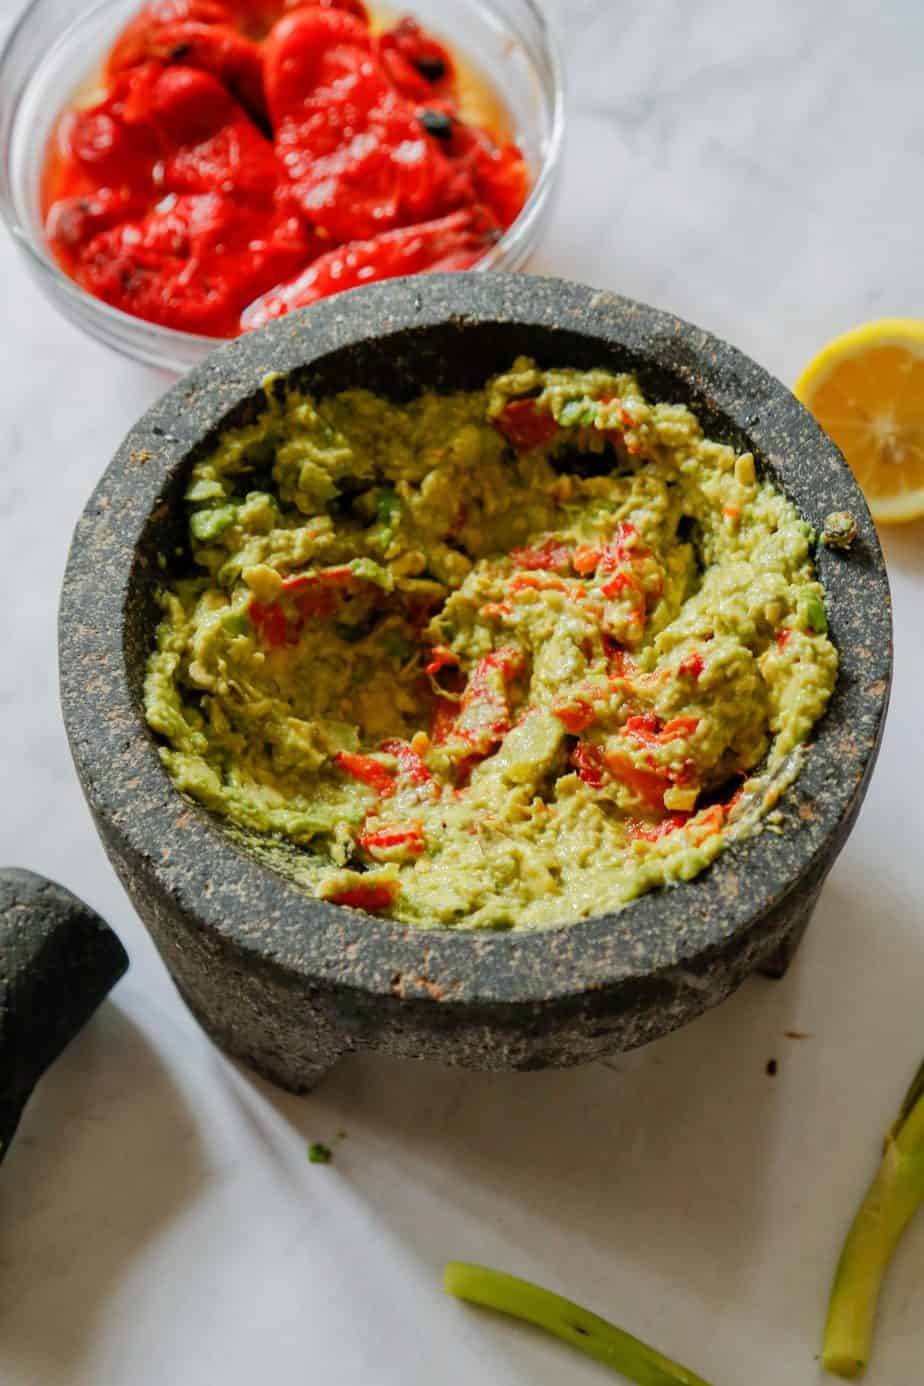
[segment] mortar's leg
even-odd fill
[[[237,1027],[221,1028],[202,1012],[188,994],[178,985],[178,991],[200,1026],[214,1043],[227,1054],[243,1063],[263,1078],[292,1093],[303,1094],[313,1089],[336,1065],[349,1047],[337,1033],[319,1026],[306,1044],[303,1033],[286,1043],[288,1036],[278,1035],[275,1043],[261,1032],[259,1039]]]
[[[793,922],[787,934],[772,954],[764,961],[759,970],[762,975],[778,980],[784,976],[793,960],[806,931],[817,902],[823,882],[820,883],[808,892],[800,906],[793,910]]]

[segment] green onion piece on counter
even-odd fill
[[[924,1197],[924,1066],[923,1062],[908,1092],[897,1119],[886,1136],[882,1161],[850,1228],[834,1277],[823,1344],[823,1365],[828,1372],[850,1379],[862,1373],[869,1359],[875,1313],[882,1281],[902,1234]]]
[[[485,1267],[453,1261],[445,1267],[444,1286],[447,1293],[463,1300],[505,1313],[543,1329],[641,1386],[709,1386],[703,1379],[607,1321],[570,1301],[524,1280]]]

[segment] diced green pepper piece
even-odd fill
[[[563,427],[580,426],[587,426],[592,425],[597,415],[598,407],[597,402],[584,399],[566,401],[559,414],[558,419],[559,425]]]
[[[184,499],[195,503],[224,498],[225,494],[224,488],[220,482],[216,479],[200,478],[190,484],[185,493]]]
[[[802,616],[806,625],[817,634],[826,634],[828,630],[828,623],[824,604],[817,594],[810,589],[802,592],[801,605]]]
[[[403,509],[403,504],[400,497],[393,488],[382,488],[377,492],[376,505],[376,518],[379,523],[384,525],[393,526],[400,517]]]
[[[252,627],[249,617],[245,612],[232,609],[224,613],[221,619],[222,626],[231,635],[248,635],[252,633]]]
[[[239,508],[234,504],[229,503],[204,510],[195,512],[190,519],[190,531],[193,539],[201,543],[210,543],[216,540],[235,523]]]
[[[359,558],[351,561],[349,565],[352,572],[357,578],[373,583],[386,591],[391,591],[394,584],[392,572],[367,558]]]

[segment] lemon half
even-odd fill
[[[832,340],[811,360],[795,384],[794,392],[842,451],[864,493],[875,521],[886,524],[906,522],[924,516],[924,321],[908,319],[883,319],[860,326]]]

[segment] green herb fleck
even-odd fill
[[[308,1159],[311,1164],[328,1164],[332,1162],[332,1153],[329,1147],[319,1142],[312,1142],[308,1148]]]

